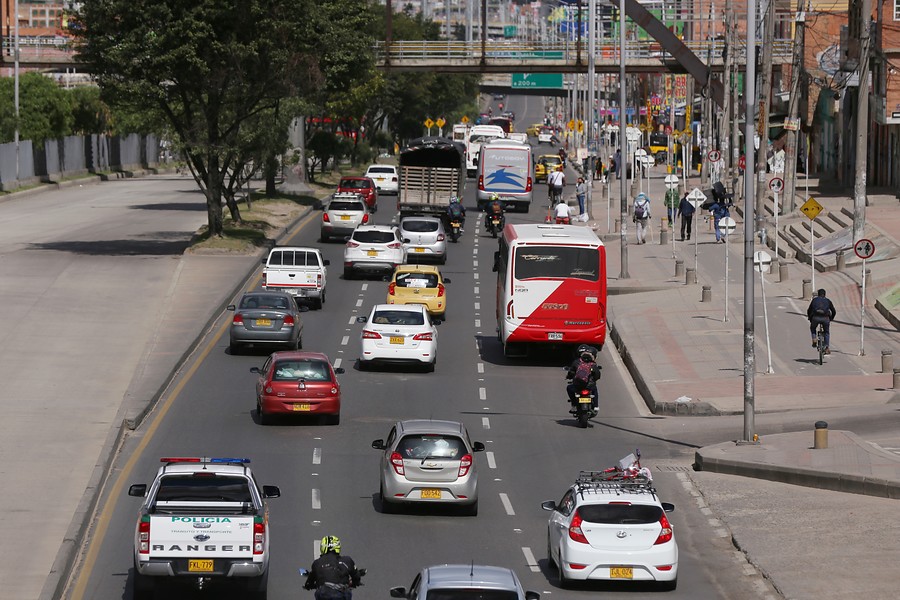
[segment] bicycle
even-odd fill
[[[816,346],[818,353],[818,364],[821,365],[823,364],[823,358],[826,350],[825,337],[824,326],[822,323],[818,323],[816,330]]]

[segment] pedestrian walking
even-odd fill
[[[602,157],[598,156],[596,159],[594,175],[593,176],[593,180],[603,180],[603,170],[604,166],[603,164]]]
[[[692,222],[695,209],[694,205],[687,199],[687,193],[685,193],[684,197],[682,197],[678,206],[678,213],[681,217],[681,230],[680,241],[690,240],[691,236]]]
[[[586,196],[586,184],[584,178],[580,177],[577,180],[575,191],[579,207],[579,214],[583,221],[587,221],[585,200]]]
[[[616,153],[614,158],[615,172],[617,179],[621,179],[622,159],[621,153],[621,149],[617,149]]]
[[[724,235],[720,229],[720,220],[730,216],[730,213],[727,206],[724,202],[716,202],[710,206],[709,210],[711,211],[714,222],[714,226],[716,241],[716,243],[725,243]]]
[[[646,244],[646,235],[651,217],[650,212],[650,205],[649,198],[642,192],[637,195],[633,205],[633,221],[636,225],[637,244]]]
[[[664,204],[666,208],[668,224],[669,228],[672,228],[675,214],[679,207],[680,201],[677,188],[673,187],[672,189],[667,190],[664,200]]]

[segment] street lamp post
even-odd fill
[[[14,139],[16,154],[16,177],[17,185],[20,178],[20,159],[19,104],[19,60],[20,48],[18,11],[19,13],[19,1],[15,0],[14,5],[13,17],[14,23],[14,102],[15,122]]]
[[[754,189],[755,173],[746,173],[744,179],[744,324],[743,330],[744,378],[744,402],[743,441],[753,443],[755,434],[755,362],[754,345],[755,330],[754,279],[753,274],[755,193]],[[751,160],[754,155],[754,117],[756,98],[755,82],[756,76],[756,18],[757,0],[749,0],[747,8],[747,41],[746,52],[744,105],[745,115],[745,145],[746,169],[751,170],[758,164]],[[766,148],[761,147],[759,152],[764,153]]]
[[[619,0],[619,21],[620,25],[619,36],[620,40],[619,91],[619,148],[625,151],[620,153],[619,164],[620,174],[625,176],[619,176],[620,190],[620,238],[621,256],[620,279],[629,279],[627,255],[627,240],[626,231],[627,209],[627,198],[626,191],[627,165],[622,163],[627,160],[628,152],[626,135],[625,110],[625,47],[625,0]]]

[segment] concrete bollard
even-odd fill
[[[614,220],[614,232],[616,232],[616,233],[620,232],[620,225],[621,219],[618,218]]]
[[[659,241],[660,245],[668,245],[669,241],[668,239],[669,233],[668,229],[662,228],[660,231]]]
[[[900,369],[894,367],[893,372],[893,389],[900,390]]]
[[[812,297],[812,287],[810,279],[802,279],[802,299],[806,300],[810,300]]]
[[[789,278],[789,272],[788,265],[784,262],[779,261],[778,271],[779,275],[779,282],[786,282]]]
[[[711,302],[712,298],[711,286],[709,285],[702,286],[701,298],[701,302]]]
[[[836,257],[836,270],[839,272],[846,270],[846,258],[843,250],[837,252]]]
[[[685,283],[688,285],[697,283],[697,276],[696,269],[692,268],[687,268],[685,275]]]
[[[892,350],[881,350],[881,373],[889,373],[893,372],[893,363]]]
[[[817,421],[814,426],[815,427],[814,436],[814,449],[826,449],[828,446],[828,424],[824,421]]]
[[[679,277],[684,276],[685,272],[684,261],[679,259],[675,261],[675,277]]]

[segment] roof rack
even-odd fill
[[[649,493],[655,496],[656,492],[650,479],[642,475],[632,475],[616,469],[604,471],[580,471],[575,483],[578,492],[582,493],[587,490],[594,490],[599,492],[606,491],[618,493]]]

